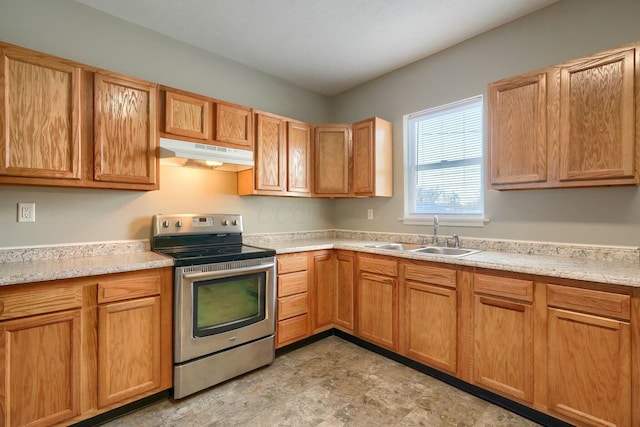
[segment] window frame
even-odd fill
[[[484,226],[488,221],[486,217],[485,191],[486,187],[485,166],[486,160],[485,155],[486,139],[484,118],[485,112],[484,95],[477,95],[471,97],[404,115],[403,119],[404,181],[404,217],[399,219],[405,224],[423,225],[432,223],[436,215],[441,225],[478,227]],[[412,186],[417,168],[415,156],[414,142],[410,141],[410,132],[409,123],[412,118],[423,115],[452,109],[475,102],[480,104],[482,142],[480,164],[480,204],[482,208],[482,213],[475,214],[465,213],[423,213],[409,212],[412,208],[412,202],[415,198],[415,187]]]

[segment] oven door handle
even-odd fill
[[[266,271],[274,267],[276,265],[273,263],[268,263],[255,266],[239,268],[237,269],[223,270],[207,272],[197,272],[183,273],[183,278],[186,279],[213,278],[224,277],[238,276],[239,275],[261,271]]]

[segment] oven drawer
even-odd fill
[[[308,293],[299,294],[278,299],[278,305],[277,309],[278,315],[278,320],[281,320],[293,317],[299,315],[308,313],[309,308]]]

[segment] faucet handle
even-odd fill
[[[454,243],[454,248],[459,248],[459,236],[456,234],[453,235]]]
[[[444,247],[446,247],[444,248],[449,247],[449,237],[445,237],[444,242]]]

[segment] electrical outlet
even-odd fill
[[[18,222],[35,222],[35,203],[18,203],[18,209],[17,214],[18,218]]]
[[[367,212],[367,219],[369,220],[373,220],[373,209],[368,209]]]

